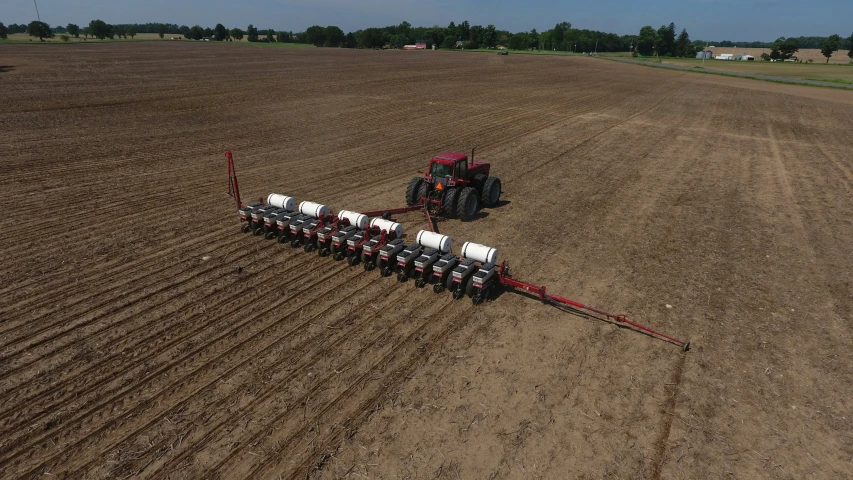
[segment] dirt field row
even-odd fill
[[[845,131],[853,121],[853,94],[667,71],[579,57],[246,48],[230,45],[141,42],[47,48],[37,45],[0,46],[0,95],[5,204],[0,230],[0,477],[306,478],[567,478],[849,477],[853,472],[851,330],[853,251],[853,140]],[[244,200],[276,192],[361,212],[402,205],[406,182],[435,152],[471,149],[503,179],[505,203],[472,222],[440,221],[439,227],[459,248],[466,239],[495,246],[519,278],[548,285],[549,291],[604,308],[694,342],[692,352],[607,323],[563,312],[511,291],[478,306],[242,233],[227,189],[223,151],[233,149]],[[425,224],[415,213],[398,217],[411,236]]]

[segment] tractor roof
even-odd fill
[[[444,152],[433,157],[433,159],[445,160],[450,161],[454,161],[467,160],[467,155],[462,153],[454,152]]]

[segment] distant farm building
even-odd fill
[[[703,50],[705,51],[697,52],[696,57],[698,59],[712,59],[713,57],[713,52],[709,50]]]
[[[721,54],[714,57],[717,60],[733,60],[734,58],[734,54]]]
[[[734,56],[733,60],[748,61],[754,61],[755,57],[751,55],[744,53]]]
[[[408,50],[427,49],[427,43],[424,41],[419,41],[412,45],[404,45],[403,50]]]

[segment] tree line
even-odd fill
[[[676,28],[673,22],[656,30],[650,26],[642,26],[631,53],[635,56],[650,56],[650,55],[694,58],[696,54],[707,46],[722,47],[732,47],[736,45],[745,48],[767,48],[771,52],[760,55],[763,60],[790,60],[800,48],[819,48],[827,60],[836,52],[843,49],[849,50],[847,54],[853,62],[853,34],[848,38],[842,39],[837,33],[827,37],[781,37],[771,43],[754,42],[750,43],[691,41],[688,33],[685,28],[676,36]],[[819,39],[821,43],[814,43]]]
[[[42,40],[62,33],[65,41],[69,36],[100,39],[133,38],[139,33],[157,33],[161,39],[167,34],[195,40],[208,39],[216,41],[246,40],[250,42],[291,43],[311,44],[320,47],[353,48],[398,48],[418,42],[444,49],[471,49],[504,47],[515,50],[537,50],[587,52],[607,52],[630,51],[635,55],[652,55],[682,57],[692,57],[706,45],[722,47],[767,48],[771,50],[766,59],[788,59],[800,48],[820,48],[828,60],[832,53],[839,50],[850,50],[849,56],[853,59],[853,34],[848,39],[835,35],[828,37],[783,37],[773,42],[711,42],[699,40],[691,41],[686,28],[677,33],[674,22],[656,29],[650,26],[643,26],[638,35],[620,35],[605,32],[573,28],[570,22],[558,22],[554,28],[541,32],[534,29],[523,32],[513,32],[498,29],[493,25],[472,25],[466,20],[458,24],[451,22],[448,26],[416,27],[405,21],[397,25],[382,27],[372,27],[346,33],[338,27],[313,25],[303,32],[279,31],[272,29],[260,29],[250,24],[245,31],[239,28],[228,29],[220,23],[213,28],[162,23],[128,24],[109,24],[97,18],[84,27],[73,24],[53,27],[44,22],[34,21],[27,24],[0,25],[0,38],[4,39],[11,33],[27,33]]]

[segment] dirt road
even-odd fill
[[[853,95],[847,92],[674,72],[585,58],[317,49],[260,49],[228,45],[139,43],[126,45],[0,46],[0,89],[4,207],[0,233],[0,477],[277,478],[407,478],[845,478],[853,475],[851,330],[853,237]],[[521,279],[547,284],[550,291],[606,309],[694,342],[692,352],[602,322],[571,315],[509,291],[480,307],[241,233],[232,202],[226,195],[224,150],[234,150],[244,200],[278,192],[354,211],[402,205],[406,182],[434,153],[473,147],[503,180],[505,204],[470,223],[447,220],[438,225],[459,247],[466,239],[495,246]],[[399,216],[410,235],[424,226],[420,215]]]

